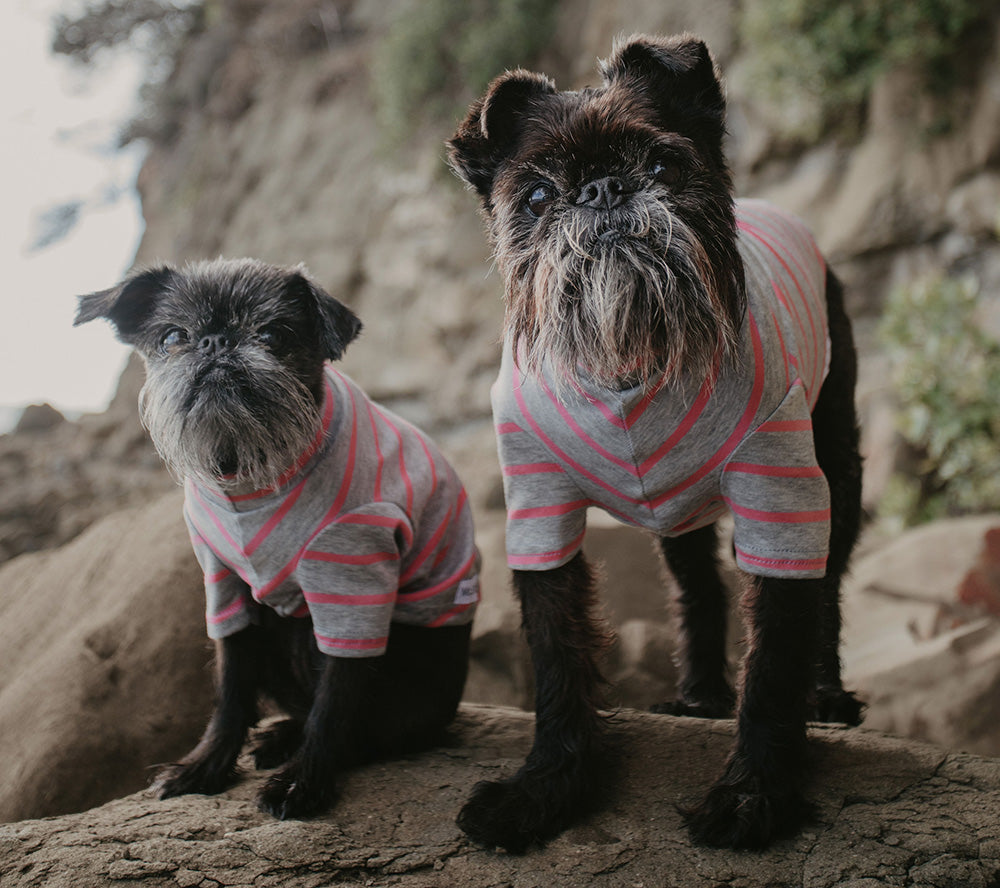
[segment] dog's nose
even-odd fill
[[[231,338],[224,333],[216,333],[202,336],[198,343],[199,350],[209,354],[213,354],[226,349],[231,345]]]
[[[613,176],[597,179],[583,186],[576,202],[579,206],[585,206],[595,209],[611,209],[620,205],[625,199],[625,187],[620,178]]]

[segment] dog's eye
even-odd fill
[[[550,185],[546,183],[538,183],[533,187],[526,200],[526,204],[527,208],[532,215],[536,217],[540,217],[555,199],[556,195],[555,189]]]
[[[270,324],[258,330],[257,337],[261,344],[267,348],[272,349],[279,347],[286,341],[288,334],[287,330],[283,327],[277,324]]]
[[[169,327],[161,337],[160,343],[161,349],[167,352],[171,352],[176,350],[188,342],[189,337],[187,331],[179,327]]]
[[[675,188],[679,186],[683,179],[683,172],[679,164],[673,161],[667,160],[657,160],[651,165],[649,173],[652,178],[661,184],[669,188]]]

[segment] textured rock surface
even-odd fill
[[[815,729],[811,738],[817,774],[810,794],[817,804],[817,820],[802,834],[764,853],[744,854],[691,847],[675,805],[695,800],[722,765],[731,737],[731,723],[696,721],[622,711],[616,721],[626,740],[622,786],[614,802],[543,849],[518,858],[470,846],[453,822],[473,780],[511,772],[530,742],[531,717],[515,710],[464,706],[452,746],[405,760],[368,767],[347,776],[336,811],[317,820],[278,822],[258,812],[252,801],[260,776],[249,777],[220,797],[191,796],[160,803],[142,792],[79,815],[0,826],[0,880],[6,888],[113,885],[173,888],[180,886],[420,886],[506,886],[512,888],[619,886],[854,888],[885,886],[988,888],[1000,884],[1000,844],[995,833],[1000,811],[1000,764],[859,730]]]

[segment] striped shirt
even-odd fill
[[[620,520],[671,537],[711,524],[728,509],[734,515],[736,556],[741,569],[762,576],[821,577],[825,572],[829,538],[829,489],[814,454],[811,415],[828,368],[824,262],[812,238],[800,221],[759,200],[737,202],[738,245],[746,270],[748,310],[741,334],[739,360],[729,367],[717,367],[708,379],[688,379],[675,384],[614,390],[593,384],[586,378],[558,389],[548,368],[533,376],[523,375],[507,342],[500,374],[491,394],[507,507],[508,566],[522,570],[545,570],[568,562],[583,545],[587,507],[598,506]]]
[[[433,443],[417,429],[375,403],[349,378],[328,366],[322,424],[312,445],[272,489],[229,495],[186,480],[185,515],[195,552],[205,574],[208,636],[221,639],[255,622],[255,612],[265,604],[284,616],[311,616],[318,648],[325,653],[348,658],[384,654],[391,621],[429,627],[469,623],[479,598],[478,553],[474,544],[471,510],[462,484]]]

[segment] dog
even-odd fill
[[[205,578],[208,634],[216,643],[217,699],[201,742],[184,758],[164,768],[154,781],[161,797],[222,791],[237,778],[237,758],[258,716],[258,699],[268,699],[288,715],[258,735],[252,756],[260,769],[277,768],[258,795],[259,808],[281,819],[311,816],[331,807],[341,771],[364,761],[419,750],[438,743],[455,714],[467,674],[471,622],[479,599],[478,562],[469,503],[459,478],[429,437],[376,403],[332,364],[361,330],[352,311],[317,286],[302,268],[279,268],[254,260],[215,260],[176,269],[168,265],[137,272],[115,287],[79,297],[76,325],[102,317],[113,324],[121,341],[135,347],[145,361],[147,377],[140,396],[140,416],[161,456],[185,486],[185,519]]]
[[[601,66],[602,85],[562,92],[544,75],[516,69],[499,76],[472,106],[447,145],[450,165],[477,194],[506,292],[504,353],[492,398],[507,507],[507,552],[534,668],[536,720],[535,741],[522,769],[505,780],[478,784],[459,815],[459,827],[480,843],[519,852],[550,839],[599,803],[613,781],[616,739],[602,715],[602,680],[597,662],[606,636],[595,616],[595,582],[581,549],[588,507],[599,506],[623,522],[653,531],[679,587],[682,651],[679,699],[653,708],[663,713],[730,718],[737,700],[725,671],[725,590],[718,571],[716,521],[727,509],[734,516],[736,560],[749,579],[745,600],[749,642],[739,689],[737,739],[724,771],[702,802],[683,811],[694,841],[712,846],[756,849],[797,830],[810,811],[804,793],[807,718],[857,724],[862,704],[840,684],[838,588],[859,530],[861,470],[854,403],[855,353],[841,288],[800,221],[760,201],[735,202],[724,153],[725,101],[715,65],[703,41],[685,34],[671,38],[638,36],[618,42]]]

